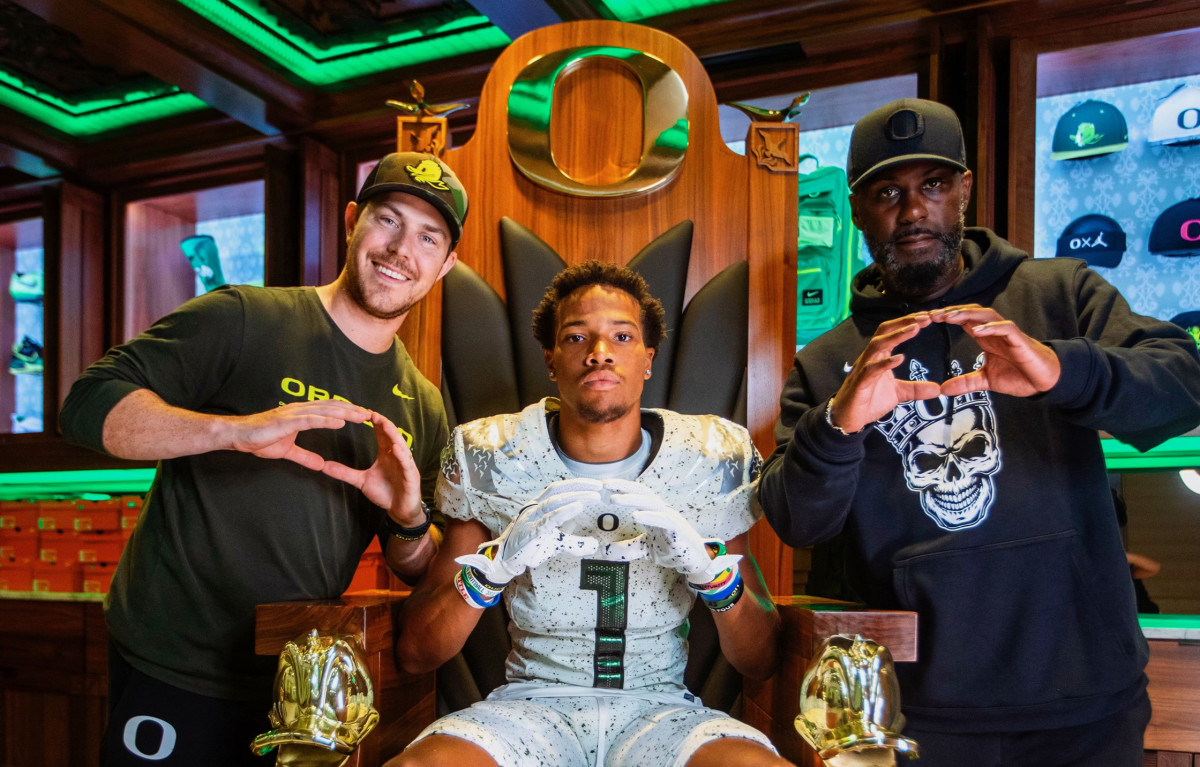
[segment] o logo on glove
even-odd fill
[[[161,760],[171,755],[176,744],[176,732],[173,726],[164,720],[154,717],[141,715],[133,717],[128,720],[123,732],[123,743],[130,752],[148,760]],[[140,750],[136,742],[138,732],[140,725],[147,722],[157,724],[161,730],[161,738],[158,749],[154,754],[147,754]]]
[[[597,519],[596,526],[602,531],[608,532],[615,531],[619,525],[619,519],[617,515],[611,512],[607,512],[600,515]],[[606,518],[611,518],[611,526],[606,526]]]

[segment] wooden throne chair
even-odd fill
[[[580,21],[542,28],[517,39],[499,56],[482,90],[474,135],[463,146],[441,152],[467,188],[470,208],[455,270],[405,320],[403,338],[422,372],[441,386],[452,423],[515,410],[555,392],[530,327],[531,312],[554,275],[564,266],[594,259],[627,265],[641,272],[666,308],[668,331],[642,398],[645,406],[721,415],[746,424],[762,453],[772,451],[779,390],[793,352],[797,190],[797,128],[790,123],[751,123],[745,157],[728,150],[721,137],[715,94],[700,61],[681,41],[651,28],[609,21]],[[733,711],[769,733],[793,761],[820,764],[792,730],[801,675],[816,646],[830,633],[861,633],[889,646],[897,661],[914,658],[915,616],[847,608],[814,610],[822,600],[792,599],[791,554],[763,521],[751,532],[751,545],[769,588],[785,612],[785,677],[746,687],[720,655],[711,618],[702,607],[694,612],[687,683],[707,704]],[[267,605],[260,608],[258,652],[277,653],[285,641],[313,628],[360,634],[376,684],[381,724],[353,758],[362,766],[389,759],[433,717],[431,680],[403,676],[392,660],[390,620],[400,597],[379,594],[333,605]],[[437,672],[440,710],[454,710],[479,699],[503,681],[503,661],[509,643],[500,607],[489,609],[463,652]],[[413,150],[413,131],[401,124],[400,147]]]

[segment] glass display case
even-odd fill
[[[43,224],[41,217],[0,223],[0,279],[3,283],[3,293],[0,297],[0,349],[4,356],[4,365],[0,372],[0,433],[30,433],[43,431],[45,322],[43,306],[44,283]]]
[[[258,180],[129,202],[125,211],[122,340],[129,339],[189,299],[225,284],[263,284],[265,256],[264,181]]]
[[[1193,54],[1200,42],[1200,28],[1164,29],[1165,21],[1095,28],[1081,47],[1079,37],[1067,34],[1015,41],[1012,58],[1009,205],[1009,239],[1038,258],[1072,257],[1082,259],[1121,291],[1135,312],[1178,324],[1200,339],[1200,151],[1200,63]],[[1200,464],[1200,431],[1192,431],[1142,454],[1112,438],[1101,440],[1115,493],[1124,501],[1127,524],[1124,531],[1133,576],[1154,607],[1164,613],[1200,614],[1200,568],[1197,564],[1198,539],[1194,532],[1200,509],[1200,496],[1187,484]],[[1154,565],[1147,569],[1133,563],[1140,554]]]
[[[1074,78],[1065,75],[1083,62],[1124,56],[1123,50],[1132,45],[1149,51],[1195,34],[1182,33],[1038,55],[1035,149],[1034,256],[1082,258],[1119,289],[1136,312],[1180,324],[1200,339],[1200,60],[1184,56],[1191,70],[1162,78],[1156,69],[1115,73],[1107,78],[1091,73]]]

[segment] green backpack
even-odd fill
[[[798,195],[797,291],[796,298],[796,345],[801,347],[849,316],[850,280],[861,267],[861,235],[852,223],[847,178],[843,169],[832,166],[819,166],[811,172],[799,174]],[[800,157],[801,162],[807,159],[818,160],[814,155],[806,154]]]

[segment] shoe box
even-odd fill
[[[0,590],[16,591],[73,592],[106,593],[124,547],[135,527],[141,507],[141,497],[132,495],[98,500],[72,499],[29,502],[0,501]]]

